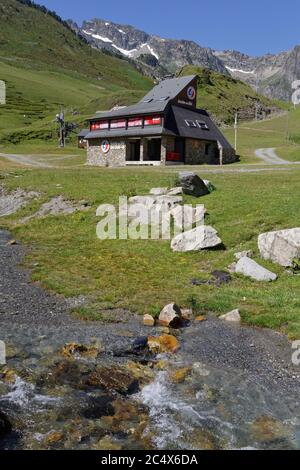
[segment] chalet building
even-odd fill
[[[194,164],[222,164],[235,162],[235,151],[204,110],[196,108],[197,96],[197,75],[178,78],[164,80],[156,86],[138,103],[132,106],[115,108],[110,111],[99,113],[90,120],[90,132],[84,137],[87,141],[87,163],[91,165],[110,166],[143,165]]]

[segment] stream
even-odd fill
[[[7,365],[0,365],[0,429],[4,414],[10,424],[0,437],[0,449],[87,449],[104,450],[173,449],[191,450],[232,449],[300,449],[300,368],[292,365],[292,346],[284,336],[274,331],[230,325],[210,315],[205,322],[193,322],[185,328],[170,331],[180,342],[178,353],[154,355],[147,350],[145,337],[161,334],[161,329],[144,327],[140,318],[122,310],[113,312],[117,319],[114,323],[82,322],[70,316],[69,311],[80,299],[68,300],[45,291],[39,285],[30,283],[30,273],[20,268],[25,251],[21,245],[9,245],[10,234],[0,230],[0,340],[5,341]]]

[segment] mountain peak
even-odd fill
[[[203,67],[243,81],[261,93],[269,97],[289,101],[292,92],[291,83],[300,77],[300,58],[298,59],[299,44],[292,51],[276,54],[269,54],[259,57],[254,57],[235,50],[216,51],[208,47],[203,47],[195,42],[187,39],[183,40],[163,38],[157,35],[152,35],[130,25],[124,25],[100,18],[95,18],[84,22],[79,31],[91,45],[96,48],[109,50],[112,54],[118,54],[136,62],[142,70],[155,78],[159,78],[169,73],[173,74],[187,65]],[[78,32],[77,25],[69,24]]]

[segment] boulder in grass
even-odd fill
[[[131,197],[128,201],[129,205],[139,205],[143,206],[148,209],[148,210],[153,208],[156,202],[156,197],[154,196],[142,196],[136,195],[138,196]]]
[[[177,188],[172,188],[168,191],[168,195],[173,196],[182,195],[183,193],[183,188],[181,187],[175,187]]]
[[[179,186],[182,187],[183,191],[184,194],[189,195],[196,197],[200,197],[209,194],[210,192],[204,182],[196,173],[192,172],[183,172],[179,174]]]
[[[179,205],[170,210],[170,214],[173,218],[175,227],[181,230],[185,228],[186,229],[190,228],[191,230],[195,224],[199,225],[204,224],[205,216],[207,211],[204,205],[199,205],[195,208],[189,205],[179,206]]]
[[[168,188],[153,188],[150,190],[150,194],[156,196],[166,195],[168,192]]]
[[[244,250],[246,251],[239,252],[234,255],[236,260],[238,261],[242,258],[245,257],[252,258],[253,256],[253,252],[250,250]]]
[[[238,309],[237,309],[219,317],[222,320],[233,323],[239,323],[241,322],[241,318],[240,313]]]
[[[300,227],[296,228],[265,233],[260,235],[258,239],[258,245],[261,256],[266,260],[270,260],[285,267],[292,267],[295,260],[300,260]]]
[[[253,260],[247,257],[242,257],[238,262],[236,266],[235,272],[239,274],[243,274],[245,276],[261,282],[269,282],[277,280],[277,275],[266,269],[257,263]]]
[[[163,310],[161,312],[159,316],[159,321],[160,325],[167,327],[176,327],[180,325],[182,317],[181,309],[175,304],[170,304],[166,306],[165,306]]]
[[[182,233],[178,235],[173,239],[171,243],[171,247],[174,252],[187,252],[198,251],[213,248],[218,246],[222,244],[222,240],[219,238],[218,233],[213,227],[209,226],[202,225],[192,230]]]

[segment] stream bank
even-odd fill
[[[10,423],[0,441],[0,448],[13,449],[224,449],[241,448],[270,449],[300,449],[300,369],[291,364],[292,348],[286,337],[276,332],[230,325],[211,316],[204,322],[191,324],[188,328],[172,331],[181,343],[177,354],[154,356],[147,351],[145,337],[158,334],[158,329],[143,326],[141,318],[124,311],[115,311],[117,323],[80,322],[69,315],[72,302],[43,290],[40,286],[30,282],[30,273],[20,268],[25,251],[22,246],[8,244],[11,238],[8,232],[0,231],[0,337],[7,345],[7,366],[0,366],[0,411]]]

